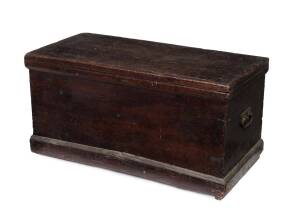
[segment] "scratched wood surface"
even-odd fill
[[[25,57],[25,64],[30,70],[30,77],[33,119],[33,134],[38,137],[42,137],[132,154],[141,157],[219,178],[224,178],[242,159],[261,138],[263,99],[265,74],[268,69],[268,58],[207,50],[145,41],[91,34],[80,34],[29,53]],[[244,119],[250,126],[241,125],[241,115],[246,109],[248,114]],[[227,188],[214,183],[204,187],[212,189],[217,186],[218,190]]]

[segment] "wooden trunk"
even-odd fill
[[[84,33],[77,35],[28,53],[25,57],[25,63],[30,71],[30,78],[33,120],[33,134],[31,138],[31,148],[33,152],[110,169],[195,191],[209,193],[220,199],[224,196],[257,160],[263,148],[261,133],[264,86],[264,78],[268,68],[268,58],[201,49],[116,37]]]

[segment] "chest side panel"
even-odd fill
[[[236,95],[230,100],[228,114],[227,124],[226,128],[225,149],[225,165],[224,170],[225,174],[229,170],[249,151],[251,147],[259,141],[261,137],[262,119],[263,106],[264,86],[264,82],[265,78],[264,75],[258,77],[254,79],[236,93]]]
[[[32,100],[34,134],[47,137],[124,152],[198,171],[217,176],[222,176],[224,148],[224,133],[225,101],[207,96],[179,95],[175,93],[160,92],[153,90],[140,88],[85,79],[78,77],[41,72],[31,71],[30,75]]]

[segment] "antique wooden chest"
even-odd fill
[[[226,194],[258,159],[263,147],[261,136],[262,117],[265,74],[268,70],[268,58],[208,50],[116,37],[83,33],[28,53],[25,57],[25,65],[30,69],[30,78],[33,120],[33,134],[31,138],[31,148],[34,152],[68,160],[106,168],[168,184],[189,190],[211,194],[219,199],[223,198]]]

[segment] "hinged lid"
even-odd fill
[[[180,91],[180,88],[185,88],[218,93],[232,94],[235,89],[243,85],[249,80],[261,74],[265,74],[268,70],[268,58],[237,54],[217,51],[194,48],[154,42],[93,34],[84,33],[66,39],[31,52],[26,55],[25,59],[25,63],[28,68],[33,69],[61,72],[67,71],[78,74],[98,76],[104,75],[118,79],[125,79],[125,82],[136,81],[152,83],[154,85],[171,85],[178,88],[176,91]]]

